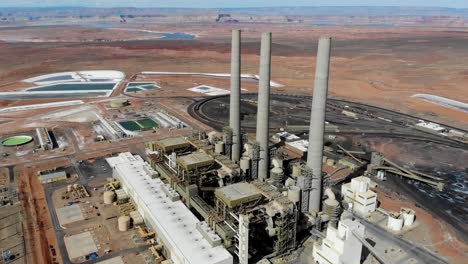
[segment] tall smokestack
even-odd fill
[[[260,157],[258,168],[258,178],[264,182],[268,177],[269,165],[269,105],[270,81],[271,59],[271,33],[263,33],[261,41],[260,70],[259,80],[258,103],[257,116],[256,139],[259,143],[261,148]]]
[[[322,180],[322,167],[323,145],[326,106],[328,86],[330,60],[331,44],[331,37],[321,37],[319,41],[317,55],[316,65],[315,82],[311,112],[307,166],[311,169],[313,177],[312,180],[312,189],[309,198],[309,212],[319,213],[321,202]]]
[[[238,163],[240,159],[241,151],[241,136],[240,113],[240,97],[241,89],[240,85],[241,79],[241,30],[233,30],[232,33],[231,63],[231,82],[230,105],[230,114],[229,125],[232,130],[233,134],[232,147],[232,154],[231,158],[233,162]]]

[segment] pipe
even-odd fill
[[[322,183],[322,167],[323,145],[326,106],[328,86],[330,60],[331,44],[331,37],[321,37],[319,40],[317,55],[315,79],[311,115],[309,137],[309,141],[307,165],[312,171],[312,189],[309,198],[309,213],[316,213],[320,212]]]
[[[239,163],[240,159],[242,146],[241,143],[241,135],[240,112],[240,105],[241,83],[241,30],[233,30],[232,33],[231,63],[231,81],[230,104],[230,114],[229,125],[232,130],[233,134],[232,139],[232,152],[231,160],[236,163]]]
[[[264,181],[268,178],[269,170],[269,104],[271,59],[271,33],[263,33],[261,41],[260,70],[258,98],[257,120],[256,133],[256,141],[258,141],[260,146],[260,158],[258,166],[258,180]]]

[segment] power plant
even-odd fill
[[[114,172],[114,178],[119,181],[149,228],[156,231],[157,236],[165,246],[167,255],[176,263],[202,263],[193,260],[200,258],[192,256],[197,250],[197,243],[183,246],[179,245],[186,237],[203,237],[198,243],[203,244],[211,258],[199,259],[205,263],[255,263],[261,261],[273,261],[268,263],[295,263],[300,237],[306,236],[317,241],[326,241],[313,250],[317,263],[347,263],[346,259],[356,260],[361,258],[363,236],[365,227],[348,216],[344,222],[340,223],[342,207],[330,184],[324,185],[322,167],[326,160],[324,156],[324,136],[331,47],[331,38],[323,37],[319,39],[313,99],[310,116],[309,139],[305,146],[304,157],[293,158],[283,152],[284,146],[274,144],[270,134],[270,86],[272,33],[262,33],[261,44],[255,139],[249,141],[248,136],[241,128],[241,30],[232,30],[229,123],[221,132],[195,132],[189,137],[168,138],[148,143],[149,160],[145,161],[139,156],[126,153],[107,159]],[[175,228],[178,220],[190,233],[163,231]],[[355,196],[347,196],[344,207],[353,206]],[[340,248],[343,243],[346,248],[336,251],[327,251],[326,244]],[[105,199],[108,203],[112,193],[106,193]],[[155,209],[164,206],[167,198],[167,209]],[[331,255],[319,255],[325,252],[336,252]],[[153,195],[145,184],[155,190]],[[126,230],[128,225],[118,223]]]
[[[325,36],[318,38],[314,78],[312,69],[306,90],[293,94],[272,79],[272,56],[275,52],[271,32],[263,32],[257,45],[259,53],[243,61],[258,60],[258,74],[243,74],[242,53],[251,53],[253,42],[242,43],[242,36],[250,38],[252,33],[234,29],[231,36],[230,73],[144,72],[125,78],[126,85],[110,82],[116,90],[109,90],[116,98],[93,102],[81,101],[76,109],[53,110],[49,115],[69,124],[80,121],[76,127],[45,126],[24,133],[20,141],[12,135],[3,140],[3,149],[23,155],[29,151],[48,160],[47,153],[54,155],[54,166],[24,166],[23,170],[42,168],[30,181],[19,182],[24,194],[29,194],[25,187],[35,190],[33,179],[44,185],[45,199],[27,197],[20,202],[29,207],[29,201],[44,202],[54,209],[50,218],[57,236],[57,248],[63,257],[63,262],[57,256],[54,245],[50,244],[51,263],[95,263],[96,258],[108,263],[124,263],[117,255],[124,251],[146,263],[169,264],[280,264],[307,263],[330,264],[386,263],[444,263],[436,255],[404,239],[412,234],[425,232],[422,211],[403,201],[396,202],[387,190],[401,182],[454,202],[463,198],[442,194],[446,187],[462,189],[464,185],[455,185],[437,174],[398,162],[384,148],[385,144],[373,147],[366,136],[373,135],[377,145],[386,135],[388,140],[412,136],[459,147],[467,134],[455,129],[369,105],[328,97],[333,38]],[[123,73],[110,71],[79,71],[40,76],[30,79],[36,83],[91,79],[94,86],[98,75],[123,78]],[[13,178],[15,172],[9,168],[0,172],[9,178]],[[9,188],[1,187],[2,193],[10,192]],[[205,85],[209,77],[215,84]],[[33,231],[34,224],[24,225]]]

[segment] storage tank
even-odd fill
[[[115,99],[111,101],[110,106],[113,108],[118,108],[123,107],[127,105],[128,105],[128,101],[124,99]]]
[[[415,215],[410,213],[403,213],[404,225],[405,226],[410,226],[414,223]]]
[[[410,208],[401,208],[400,212],[402,217],[404,221],[404,226],[410,226],[414,223],[415,217],[415,211]]]
[[[111,204],[114,202],[116,194],[112,191],[108,191],[104,192],[104,204],[110,205]]]
[[[399,218],[400,215],[396,213],[390,213],[388,217],[387,226],[387,228],[393,231],[401,231],[401,230],[403,226],[403,219]]]
[[[331,159],[327,159],[326,164],[329,166],[334,166],[335,164],[335,160]]]
[[[298,203],[300,200],[301,189],[297,186],[289,186],[288,191],[288,198],[291,202],[296,203]]]
[[[130,217],[128,216],[122,216],[118,218],[118,227],[119,231],[125,232],[126,230],[127,232],[130,227]]]
[[[67,185],[67,192],[72,192],[73,190],[73,185]]]
[[[240,162],[240,166],[241,170],[245,172],[250,169],[250,158],[246,157],[242,157],[244,158],[241,158]]]
[[[283,169],[281,168],[273,168],[270,172],[270,177],[272,180],[274,185],[277,186],[281,185],[283,180],[284,174]]]
[[[273,160],[272,158],[272,163],[273,167],[278,168],[282,168],[283,166],[283,161],[282,159],[274,158]]]
[[[328,198],[328,199],[325,200],[323,204],[323,210],[325,214],[329,216],[330,224],[335,227],[336,227],[339,219],[340,211],[340,206],[338,201],[337,200]]]
[[[224,142],[220,141],[216,143],[215,146],[215,153],[219,154],[223,154],[224,152]]]

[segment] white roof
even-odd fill
[[[286,139],[286,141],[294,141],[299,139],[301,138],[296,135],[291,133],[290,133],[286,131],[282,132],[280,132],[276,134],[277,136],[282,137]]]
[[[65,171],[56,171],[56,172],[41,174],[40,176],[41,180],[50,180],[58,178],[66,177],[67,175]]]
[[[142,215],[154,225],[155,230],[167,245],[170,250],[175,252],[178,256],[173,256],[175,263],[199,264],[197,263],[229,264],[233,263],[233,256],[222,246],[212,247],[208,242],[196,228],[196,224],[200,222],[190,210],[180,201],[172,201],[163,193],[162,186],[165,184],[158,178],[152,179],[145,171],[143,167],[147,165],[140,156],[134,156],[129,152],[119,154],[119,156],[106,159],[110,166],[113,167],[122,183],[133,196],[134,201],[137,205],[140,213],[143,211]],[[146,210],[140,210],[142,206]]]
[[[89,81],[93,79],[105,79],[110,81],[114,81],[118,82],[125,78],[125,74],[123,72],[110,70],[98,70],[94,71],[88,71],[66,72],[62,72],[54,73],[38,76],[31,78],[23,80],[23,82],[33,83],[41,85],[57,83],[70,82],[80,82]]]
[[[299,141],[287,142],[286,144],[299,150],[303,152],[307,152],[309,144],[310,143],[306,140],[297,140]]]
[[[419,126],[427,128],[432,130],[439,131],[445,130],[446,129],[438,124],[430,122],[426,123],[427,122],[421,122],[416,125]]]

